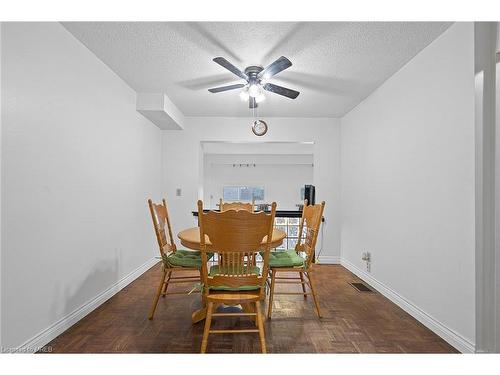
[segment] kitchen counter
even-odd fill
[[[294,210],[277,210],[276,213],[275,217],[279,217],[296,218],[301,218],[302,214],[302,211]],[[198,211],[192,211],[193,216],[197,217],[198,215]],[[204,212],[207,212],[211,210],[209,210],[204,210]],[[217,209],[213,211],[220,211]]]

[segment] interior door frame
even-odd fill
[[[500,253],[498,249],[500,241],[500,221],[495,219],[500,216],[500,131],[497,131],[496,112],[496,58],[497,22],[474,22],[474,29],[475,109],[475,272],[476,309],[475,322],[475,352],[500,352],[500,266]]]

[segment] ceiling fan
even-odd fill
[[[290,98],[295,99],[300,93],[294,90],[266,82],[271,77],[288,68],[293,64],[286,57],[282,56],[265,68],[258,66],[249,66],[243,72],[228,61],[222,57],[217,57],[212,60],[237,76],[246,81],[246,83],[242,83],[219,87],[208,89],[212,93],[217,93],[225,91],[243,88],[240,94],[241,100],[248,100],[249,104],[249,108],[256,108],[261,101],[265,99],[263,92],[264,90]]]

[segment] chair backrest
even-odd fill
[[[168,255],[177,250],[173,238],[170,220],[169,218],[167,206],[165,199],[163,199],[161,204],[156,204],[150,199],[148,199],[148,203],[150,210],[154,229],[157,239],[161,256]],[[168,237],[167,234],[167,229],[168,231]]]
[[[299,229],[299,235],[298,242],[295,249],[298,253],[300,251],[306,253],[306,267],[309,267],[313,259],[317,240],[322,220],[325,203],[324,200],[321,204],[311,205],[307,205],[307,198],[304,203]]]
[[[222,198],[220,199],[219,208],[221,212],[224,212],[230,210],[244,210],[250,212],[254,212],[254,201],[253,199],[251,203],[235,202],[223,202]]]
[[[254,213],[243,210],[230,210],[222,212],[211,211],[203,212],[203,202],[198,200],[198,210],[200,230],[200,247],[202,259],[202,277],[206,294],[210,287],[224,287],[238,288],[246,286],[259,286],[261,297],[265,292],[264,286],[269,268],[269,254],[272,237],[274,220],[276,209],[276,203],[272,203],[272,210],[270,214],[263,212]],[[207,249],[205,241],[206,235],[211,243],[211,252],[215,252],[218,269],[216,275],[208,276],[207,255]],[[260,275],[255,274],[256,255],[262,251],[263,262]]]

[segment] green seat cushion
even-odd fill
[[[211,286],[210,288],[211,290],[234,291],[242,291],[255,290],[260,289],[260,285],[247,285],[236,288],[222,285],[223,286]],[[208,275],[212,277],[220,273],[219,269],[219,265],[215,265],[211,267]],[[252,266],[249,273],[259,276],[260,274],[260,268],[257,266]],[[231,267],[229,267],[229,273],[235,272],[235,274],[242,273],[233,271]],[[225,275],[226,271],[223,266],[222,271]],[[246,272],[246,266],[245,268],[245,274]]]
[[[182,250],[178,250],[166,257],[164,257],[164,261],[166,261],[169,266],[180,267],[201,268],[201,255],[200,251]],[[213,256],[213,254],[209,253],[207,255],[208,259],[211,259]]]
[[[295,250],[287,250],[285,251],[273,251],[269,253],[269,264],[270,268],[291,267],[304,266],[304,258],[300,257]]]

